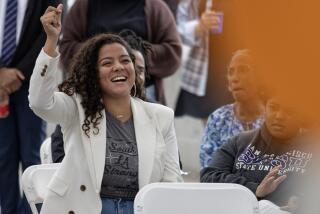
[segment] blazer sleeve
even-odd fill
[[[49,56],[42,50],[37,58],[35,67],[32,75],[30,81],[29,94],[28,98],[30,107],[36,115],[49,122],[60,124],[65,126],[69,124],[74,118],[77,111],[75,100],[71,97],[61,92],[55,92],[57,86],[55,72],[61,72],[58,66],[59,61],[59,57],[53,58]]]
[[[87,7],[88,1],[86,0],[77,0],[71,8],[66,16],[63,27],[63,36],[60,42],[59,46],[59,50],[61,54],[61,62],[64,68],[64,69],[68,70],[71,60],[76,52],[80,49],[82,45],[86,40],[87,11]]]
[[[259,184],[255,182],[250,181],[245,177],[235,172],[233,172],[233,168],[236,157],[239,149],[238,144],[237,137],[233,137],[228,141],[219,149],[213,154],[213,158],[211,163],[209,167],[204,168],[201,172],[200,181],[206,183],[235,183],[240,184],[247,187],[255,194],[256,189]]]
[[[177,29],[176,25],[175,20],[170,10],[163,1],[149,1],[151,10],[146,12],[146,16],[149,17],[147,22],[148,28],[152,30],[149,33],[149,41],[152,45],[152,49],[151,53],[148,58],[149,68],[149,73],[155,77],[159,78],[163,78],[169,76],[175,72],[178,68],[180,66],[182,50],[180,38]]]
[[[174,114],[172,110],[168,108],[168,118],[167,122],[163,128],[163,135],[165,143],[166,148],[165,157],[165,162],[163,178],[162,177],[162,182],[183,182],[182,175],[181,177],[179,162],[178,147],[176,135],[174,125]]]

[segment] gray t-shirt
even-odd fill
[[[123,123],[115,118],[108,112],[106,112],[107,128],[107,135],[106,156],[104,173],[100,193],[102,197],[119,198],[123,198],[133,200],[139,189],[138,178],[138,152],[137,147],[134,127],[133,118],[131,117],[127,122]]]

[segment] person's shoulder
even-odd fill
[[[226,105],[225,105],[217,109],[213,112],[211,113],[209,117],[212,118],[216,118],[214,119],[220,118],[224,118],[224,119],[229,117],[233,117],[234,113],[233,108],[233,104],[228,104]]]
[[[166,106],[160,104],[144,101],[138,98],[135,98],[133,99],[137,106],[138,104],[148,116],[151,119],[155,119],[159,122],[160,121],[169,121],[173,120],[174,116],[174,111],[170,108]]]
[[[233,137],[232,138],[233,141],[240,146],[246,146],[250,144],[256,139],[260,132],[260,129],[257,129],[253,130],[245,131],[241,132]]]
[[[259,134],[260,130],[261,129],[254,129],[252,130],[244,131],[238,134],[237,136],[241,138],[252,138],[258,134]]]
[[[162,0],[146,0],[150,2],[148,3],[161,5],[166,5],[166,3]],[[153,6],[154,6],[154,5],[153,4]]]
[[[151,9],[155,11],[153,12],[157,12],[161,13],[165,11],[169,11],[171,13],[169,6],[162,0],[146,0],[146,7],[147,9]]]
[[[160,116],[168,116],[173,117],[174,115],[174,111],[170,108],[161,104],[148,102],[140,100],[141,104],[144,106],[147,111],[154,115]]]

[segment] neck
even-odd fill
[[[106,96],[103,98],[103,102],[106,109],[110,114],[122,122],[125,122],[130,119],[131,115],[132,115],[131,108],[131,103],[130,96],[126,97],[117,98],[107,97]]]
[[[264,111],[264,107],[262,103],[262,102],[257,99],[252,99],[254,100],[250,100],[243,102],[235,102],[235,112],[236,116],[240,121],[249,122],[250,122],[258,118]]]

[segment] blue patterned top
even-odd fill
[[[230,104],[221,107],[215,111],[209,116],[202,140],[202,143],[200,147],[200,160],[201,168],[208,167],[211,161],[213,153],[223,144],[230,138],[244,131],[248,131],[243,127],[243,123],[236,118],[234,111],[234,104]],[[252,129],[256,129],[260,127],[263,123],[263,115],[250,124]]]

